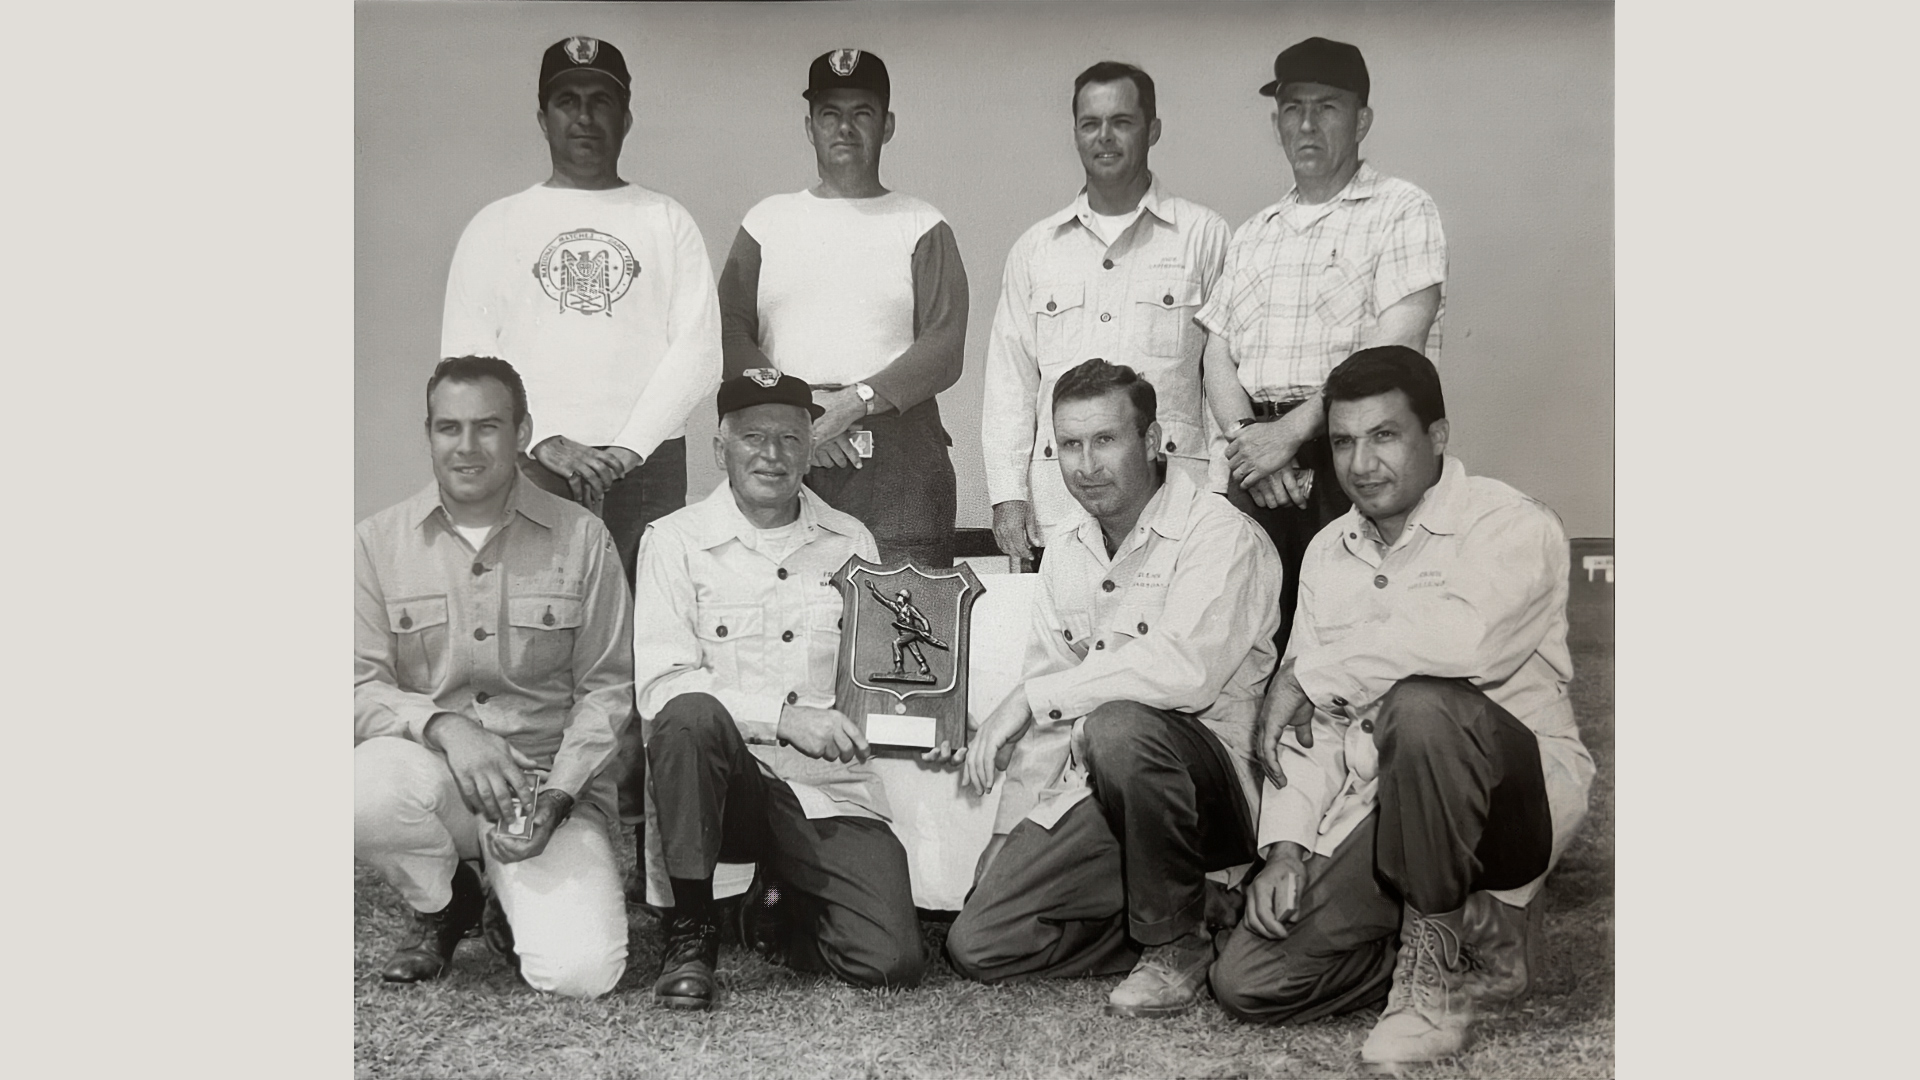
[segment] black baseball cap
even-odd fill
[[[1362,107],[1367,104],[1370,87],[1369,75],[1360,50],[1352,45],[1315,36],[1293,45],[1278,54],[1273,64],[1274,80],[1260,87],[1259,94],[1274,97],[1285,84],[1297,82],[1317,83],[1357,93]]]
[[[716,395],[717,416],[722,417],[731,412],[761,404],[785,404],[803,407],[817,420],[826,410],[812,401],[812,387],[805,381],[770,368],[754,368],[723,382]]]
[[[877,94],[884,110],[890,99],[890,80],[886,64],[876,54],[853,48],[840,48],[824,53],[813,61],[809,68],[808,87],[802,96],[810,102],[822,91],[841,88],[869,90]]]
[[[548,47],[543,56],[537,91],[543,102],[550,84],[561,75],[578,71],[596,71],[612,79],[624,94],[631,94],[629,71],[621,51],[610,43],[588,36],[571,36]]]

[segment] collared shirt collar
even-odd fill
[[[562,502],[558,497],[540,489],[523,476],[516,467],[506,503],[507,515],[517,514],[550,531],[557,522],[556,508]],[[453,525],[451,515],[445,510],[441,492],[435,479],[408,501],[407,519],[417,527],[423,525],[438,511],[443,524],[449,527]]]
[[[1465,526],[1470,495],[1464,464],[1453,455],[1445,455],[1441,476],[1432,488],[1428,489],[1410,512],[1401,532],[1402,540],[1416,528],[1435,535],[1455,535]],[[1341,523],[1342,531],[1348,534],[1348,545],[1351,550],[1355,535],[1386,548],[1376,527],[1356,506],[1349,510]]]
[[[757,543],[758,528],[747,519],[736,503],[728,480],[723,480],[710,495],[695,505],[697,512],[689,523],[692,542],[702,549],[709,549],[736,539],[750,546]],[[799,493],[801,504],[798,518],[804,532],[810,535],[820,529],[851,537],[856,535],[851,518],[828,506],[803,485]]]
[[[1179,540],[1185,536],[1194,500],[1195,488],[1192,480],[1180,469],[1168,469],[1164,481],[1143,509],[1134,530],[1148,529],[1170,540]],[[1078,538],[1091,549],[1105,552],[1105,543],[1098,520],[1081,509],[1082,519],[1075,530]],[[1124,538],[1116,547],[1115,558],[1129,546]]]
[[[1150,186],[1139,202],[1141,209],[1171,226],[1178,227],[1177,212],[1157,175],[1150,172]],[[1057,229],[1092,213],[1088,199],[1087,188],[1083,185],[1073,202],[1045,220],[1051,228]]]
[[[1375,194],[1384,176],[1363,160],[1349,182],[1329,203],[1369,198]],[[1263,222],[1270,221],[1281,212],[1299,203],[1299,189],[1295,182],[1277,203],[1267,209],[1262,218]]]

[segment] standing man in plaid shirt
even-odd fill
[[[1371,127],[1370,80],[1361,52],[1353,45],[1312,37],[1280,52],[1274,63],[1274,79],[1259,90],[1275,99],[1274,126],[1295,182],[1279,202],[1258,212],[1232,235],[1220,283],[1194,318],[1210,335],[1203,361],[1208,401],[1227,436],[1228,496],[1265,529],[1280,553],[1285,572],[1278,644],[1284,647],[1291,630],[1302,558],[1313,534],[1351,507],[1331,475],[1320,390],[1330,370],[1363,348],[1397,343],[1436,357],[1446,269],[1445,238],[1433,199],[1415,185],[1382,174],[1360,158],[1359,147]]]

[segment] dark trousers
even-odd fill
[[[806,484],[831,506],[860,520],[874,535],[882,562],[910,558],[926,569],[952,567],[957,506],[956,478],[948,450],[951,441],[942,426],[936,400],[931,398],[901,413],[867,417],[861,424],[873,434],[873,455],[858,467],[814,467],[807,473]]]
[[[1373,729],[1379,749],[1379,806],[1329,856],[1311,855],[1289,937],[1271,941],[1240,924],[1227,935],[1210,974],[1215,997],[1229,1014],[1250,1022],[1303,1022],[1369,1005],[1382,999],[1390,989],[1403,905],[1428,915],[1457,911],[1473,890],[1518,888],[1545,872],[1551,853],[1552,825],[1536,738],[1524,725],[1465,681],[1417,677],[1400,681],[1386,696]]]
[[[630,588],[634,581],[639,543],[646,526],[655,520],[684,507],[687,501],[686,440],[682,437],[662,441],[649,458],[612,485],[604,495],[603,520],[615,542]]]
[[[1271,509],[1258,506],[1247,492],[1229,480],[1228,499],[1258,524],[1274,544],[1281,559],[1284,575],[1280,599],[1281,621],[1274,640],[1278,654],[1283,655],[1290,635],[1297,603],[1299,578],[1308,544],[1321,529],[1351,508],[1351,502],[1339,486],[1324,447],[1326,440],[1322,437],[1308,442],[1296,459],[1304,463],[1326,461],[1312,466],[1316,471],[1307,509],[1286,506]]]
[[[1068,810],[1050,830],[1032,821],[1020,822],[967,901],[948,934],[948,951],[958,971],[980,981],[1126,973],[1147,946],[1165,944],[1204,927],[1205,873],[1249,861],[1254,857],[1250,815],[1224,746],[1195,718],[1124,701],[1105,703],[1088,716],[1085,746],[1094,795]]]
[[[753,861],[785,884],[784,895],[796,905],[788,948],[789,963],[798,970],[828,973],[857,986],[914,987],[922,978],[924,962],[905,849],[884,821],[848,817],[808,819],[789,785],[768,773],[748,749],[726,707],[708,694],[684,694],[669,701],[654,721],[646,755],[652,770],[661,843],[669,877],[694,880],[711,878],[717,861]]]

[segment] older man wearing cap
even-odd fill
[[[599,505],[631,581],[640,534],[647,523],[686,504],[685,424],[693,409],[710,397],[721,376],[719,318],[708,251],[693,219],[676,200],[620,178],[619,155],[633,121],[629,69],[617,46],[577,35],[552,44],[541,59],[537,121],[547,141],[552,173],[544,182],[489,204],[473,218],[459,240],[450,269],[443,312],[442,355],[495,355],[516,364],[525,379],[533,413],[543,425],[521,467],[551,488]]]
[[[1301,1022],[1387,1001],[1361,1051],[1366,1062],[1384,1065],[1432,1060],[1464,1050],[1475,1010],[1512,1001],[1528,989],[1527,917],[1546,874],[1584,820],[1594,764],[1581,743],[1567,693],[1572,668],[1567,647],[1568,546],[1553,511],[1499,481],[1471,476],[1447,451],[1450,429],[1437,370],[1416,351],[1396,344],[1360,351],[1329,373],[1322,392],[1334,472],[1355,506],[1314,539],[1306,555],[1295,635],[1261,705],[1258,746],[1266,775],[1257,836],[1265,864],[1248,887],[1243,920],[1226,938],[1210,976],[1215,995],[1227,1012],[1251,1022]]]
[[[1219,277],[1228,239],[1227,223],[1215,212],[1172,194],[1149,168],[1148,156],[1161,131],[1154,80],[1135,65],[1104,60],[1084,70],[1074,81],[1071,111],[1085,185],[1073,203],[1043,219],[1020,237],[1006,259],[1001,296],[988,346],[982,416],[987,488],[998,546],[1009,555],[1029,559],[1049,531],[1076,517],[1078,508],[1063,481],[1048,407],[1053,384],[1063,373],[1093,355],[1130,367],[1154,384],[1163,438],[1154,451],[1204,489],[1209,485],[1209,449],[1200,360],[1207,335],[1192,320]]]
[[[927,568],[952,565],[956,506],[955,476],[935,395],[955,382],[961,373],[968,306],[967,281],[952,231],[938,210],[919,199],[886,189],[879,179],[880,150],[895,132],[887,67],[877,55],[847,47],[822,54],[810,66],[803,130],[815,153],[819,183],[808,190],[769,197],[747,212],[722,272],[719,287],[726,375],[769,366],[811,382],[823,415],[813,423],[814,445],[807,485],[829,503],[871,527],[883,559],[913,558]]]
[[[1223,465],[1230,497],[1266,529],[1286,566],[1279,641],[1283,646],[1291,630],[1301,559],[1314,534],[1350,505],[1330,475],[1319,390],[1329,370],[1360,348],[1398,343],[1436,355],[1447,255],[1438,212],[1428,194],[1404,181],[1385,176],[1360,158],[1360,145],[1372,123],[1369,73],[1357,47],[1315,36],[1281,51],[1262,94],[1275,98],[1274,128],[1295,180],[1280,201],[1258,212],[1233,233],[1221,282],[1195,317],[1210,334],[1204,359],[1208,399],[1229,441]]]
[[[776,960],[800,970],[827,972],[857,986],[913,986],[922,977],[923,961],[904,848],[889,827],[885,792],[866,764],[870,752],[860,724],[833,708],[842,598],[829,579],[853,555],[876,559],[874,538],[859,521],[834,509],[802,485],[822,410],[806,381],[756,368],[720,387],[715,458],[728,477],[708,498],[653,523],[641,547],[636,605],[649,614],[634,634],[637,691],[672,897],[655,1000],[672,1008],[707,1009],[713,1004],[719,933],[711,879],[718,860],[759,862],[760,873],[746,907],[750,918],[772,912],[777,926],[749,927],[746,936]]]

